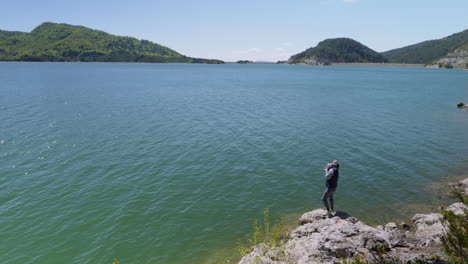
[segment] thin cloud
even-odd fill
[[[262,49],[256,48],[248,48],[250,49],[242,50],[233,51],[233,53],[240,54],[249,54],[262,52]]]
[[[277,47],[279,48],[274,48],[272,54],[271,53],[270,57],[275,59],[272,60],[286,60],[291,56],[291,52],[286,49],[282,47]]]
[[[270,61],[274,62],[280,60],[287,60],[291,55],[291,51],[287,50],[289,49],[281,43],[277,47],[264,49],[260,48],[251,48],[239,50],[232,51],[231,56],[230,56],[224,60],[229,61],[246,60],[257,61]]]

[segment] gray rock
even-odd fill
[[[417,214],[412,218],[412,222],[416,223],[414,224],[419,224],[432,225],[440,222],[441,214],[437,213],[432,213],[430,214]]]
[[[468,209],[468,207],[463,204],[464,203],[458,202],[460,203],[455,203],[446,208],[446,210],[452,211],[454,214],[459,215],[463,215]]]
[[[421,244],[425,245],[429,245],[432,241],[436,242],[440,242],[440,237],[443,233],[443,227],[440,220],[441,220],[442,215],[438,213],[433,213],[429,214],[416,214],[412,219],[413,223],[415,223],[416,227],[415,235],[422,241],[425,241]]]
[[[461,180],[451,185],[456,191],[463,195],[464,194],[468,194],[468,178]],[[468,105],[464,104],[464,105],[458,107],[468,107]]]
[[[466,50],[466,48],[461,47],[457,49],[454,49],[456,50],[450,52],[445,56],[437,61],[436,60],[436,64],[451,65],[456,68],[465,68],[465,67],[468,62],[468,50]]]
[[[388,235],[387,235],[383,232],[379,230],[378,231],[383,233],[373,232],[364,232],[361,236],[360,241],[361,247],[366,248],[370,250],[378,250],[383,249],[387,250],[390,249],[390,244],[388,241]]]
[[[391,247],[404,246],[404,242],[403,244],[404,239],[404,235],[401,233],[397,231],[390,231],[388,235],[388,241]]]
[[[379,228],[372,227],[345,213],[341,213],[329,218],[325,210],[319,209],[303,214],[299,220],[300,225],[290,233],[290,238],[281,246],[276,248],[262,244],[258,245],[251,253],[241,259],[240,264],[275,264],[296,263],[300,264],[323,263],[338,263],[343,258],[351,258],[355,256],[360,256],[369,259],[372,251],[383,249],[403,260],[410,261],[426,251],[434,252],[440,242],[440,236],[443,232],[440,214],[416,214],[412,221],[416,224],[416,232],[404,231],[400,230],[395,223],[389,223]],[[462,206],[454,204],[448,208],[459,211]]]
[[[347,221],[348,221],[355,224],[356,223],[360,221],[356,218],[354,217],[350,217],[345,219],[347,219]]]
[[[241,259],[240,264],[293,264],[309,264],[316,263],[333,264],[338,263],[344,258],[351,258],[358,255],[368,260],[372,255],[371,251],[384,248],[390,256],[395,256],[407,263],[413,263],[415,258],[423,254],[441,254],[441,248],[440,237],[445,233],[441,221],[442,215],[437,213],[425,214],[417,214],[412,218],[415,228],[414,232],[409,231],[409,225],[404,223],[400,224],[401,230],[393,221],[383,226],[372,227],[364,223],[344,212],[338,212],[334,217],[328,217],[324,209],[318,209],[302,215],[299,219],[299,226],[290,233],[290,238],[278,247],[261,244],[255,247],[251,253]],[[464,214],[468,208],[462,203],[455,203],[446,208],[457,214]]]
[[[384,228],[385,231],[392,231],[398,229],[397,225],[395,224],[397,223],[391,222],[389,223],[387,223]]]
[[[404,222],[401,222],[400,224],[400,228],[404,230],[410,230],[410,226]]]
[[[463,180],[462,180],[457,183],[457,185],[462,191],[462,193],[467,194],[468,194],[468,178],[467,178]]]
[[[299,219],[299,224],[301,225],[314,222],[318,220],[322,220],[328,218],[327,213],[327,211],[323,209],[319,209],[303,214]]]

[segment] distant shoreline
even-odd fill
[[[250,63],[244,63],[247,64],[266,64],[287,65],[295,65],[316,66],[344,66],[365,67],[396,67],[417,68],[439,68],[437,67],[431,67],[431,65],[421,64],[417,64],[395,63],[330,63],[330,65],[323,65],[319,64],[319,65],[303,63],[285,63],[265,62],[254,62]],[[241,64],[243,63],[229,62],[225,62],[225,64]],[[434,65],[432,66],[436,66],[438,65]]]
[[[265,62],[241,63],[232,62],[216,63],[187,62],[144,62],[124,61],[120,62],[114,61],[54,61],[31,61],[9,60],[11,61],[4,60],[0,60],[0,63],[12,63],[10,62],[19,63],[124,63],[147,64],[226,64],[255,65],[292,65],[315,66],[341,66],[364,67],[393,67],[416,68],[430,68],[439,69],[435,65],[415,64],[393,63],[332,63],[329,65],[317,65],[302,63],[283,63]]]
[[[264,62],[260,62],[244,63],[228,62],[223,63],[226,64],[265,64],[286,65],[295,65],[316,66],[346,66],[367,67],[402,67],[423,68],[433,68],[429,66],[428,66],[424,64],[416,64],[394,63],[330,63],[330,65],[319,65],[303,63],[286,63]],[[433,67],[436,68],[438,67]]]
[[[415,64],[395,63],[331,63],[332,66],[347,66],[370,67],[409,67],[424,68],[428,68],[423,64]]]

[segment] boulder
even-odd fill
[[[440,238],[444,231],[441,221],[441,214],[436,213],[426,214],[417,214],[412,218],[415,228],[415,232],[410,232],[407,224],[400,224],[400,229],[396,223],[391,222],[377,228],[364,223],[344,212],[338,212],[333,216],[328,216],[326,210],[318,209],[304,214],[299,218],[299,226],[291,232],[288,240],[278,247],[274,247],[262,244],[258,245],[246,256],[241,259],[240,264],[276,264],[293,263],[302,264],[323,263],[327,264],[338,263],[344,258],[351,258],[358,256],[368,259],[372,259],[372,252],[383,250],[387,252],[389,256],[395,256],[409,263],[422,254],[440,254]],[[459,214],[464,212],[466,206],[461,203],[451,204],[447,209]]]
[[[392,231],[398,229],[398,227],[396,223],[392,222],[388,223],[387,223],[384,228],[385,231]]]
[[[318,209],[303,214],[299,219],[299,226],[289,233],[289,239],[285,241],[278,247],[262,244],[257,245],[250,253],[241,259],[240,264],[284,264],[288,263],[303,264],[309,264],[322,263],[326,264],[339,263],[344,258],[351,258],[358,256],[368,260],[372,258],[375,250],[383,250],[390,256],[397,257],[404,263],[416,263],[416,259],[421,255],[441,254],[441,237],[444,233],[441,214],[437,213],[423,214],[416,214],[412,219],[415,232],[410,231],[410,226],[405,223],[397,224],[393,222],[373,227],[362,222],[358,219],[340,210],[333,216],[328,216],[326,210]],[[455,203],[445,208],[458,215],[467,213],[468,208],[462,203]],[[461,188],[465,194],[468,190],[468,178],[457,183],[457,188]],[[446,262],[434,259],[431,263],[445,264]]]
[[[457,182],[453,185],[461,194],[468,194],[468,178],[461,180]]]
[[[416,226],[415,235],[420,238],[424,245],[428,245],[432,242],[440,243],[440,237],[443,233],[443,227],[441,221],[442,215],[438,213],[433,213],[429,214],[417,214],[411,219]]]
[[[465,214],[465,213],[468,209],[468,207],[464,204],[461,202],[457,202],[459,203],[455,203],[447,207],[446,210],[452,211],[453,213],[457,215],[461,215]]]

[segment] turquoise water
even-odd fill
[[[342,165],[340,183],[336,196],[337,208],[370,222],[392,218],[405,219],[416,213],[408,208],[440,203],[442,198],[432,190],[431,185],[463,176],[468,167],[468,111],[455,108],[456,103],[468,100],[468,71],[407,68],[321,67],[278,65],[109,64],[102,63],[0,63],[0,254],[2,263],[111,263],[115,256],[123,263],[207,263],[235,246],[237,238],[248,233],[254,217],[261,217],[263,208],[269,208],[273,218],[301,213],[321,206],[320,197],[324,189],[322,169],[326,162],[338,159]]]

